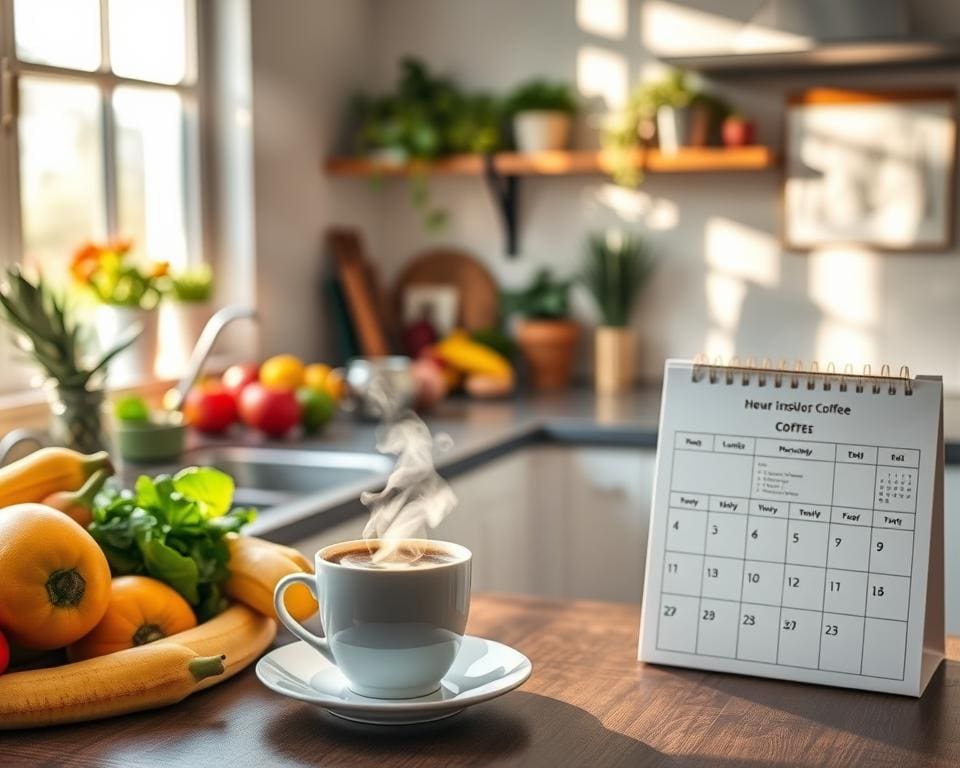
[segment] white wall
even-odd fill
[[[367,0],[250,0],[253,100],[256,258],[256,301],[261,317],[261,341],[264,353],[293,352],[312,360],[330,357],[322,298],[321,264],[324,229],[333,222],[370,228],[371,199],[367,188],[349,189],[321,172],[322,161],[334,145],[351,96],[365,81],[371,23]]]
[[[644,296],[635,323],[641,334],[642,376],[658,377],[664,356],[691,356],[698,352],[910,365],[913,371],[943,373],[951,390],[960,390],[960,345],[953,340],[960,321],[960,260],[957,253],[888,255],[837,251],[803,256],[782,251],[778,234],[780,174],[774,171],[757,173],[649,177],[637,192],[622,191],[600,177],[527,180],[522,192],[520,258],[505,258],[498,221],[490,200],[478,179],[432,179],[431,191],[454,215],[451,227],[437,239],[423,233],[403,182],[390,183],[382,192],[370,192],[364,182],[338,181],[338,194],[370,198],[376,214],[371,232],[377,257],[390,276],[408,256],[437,241],[461,246],[478,254],[506,285],[518,285],[540,264],[568,274],[579,269],[585,233],[620,222],[644,231],[661,259],[660,270]],[[582,10],[617,9],[618,0],[373,0],[371,18],[374,43],[366,52],[374,60],[368,83],[378,91],[391,87],[402,55],[415,54],[468,87],[502,91],[526,78],[543,75],[577,82],[582,91],[607,95],[584,97],[591,110],[577,130],[581,146],[597,142],[589,123],[643,74],[658,67],[644,40],[656,27],[656,10],[694,4],[661,0],[627,0],[623,35],[586,31]],[[779,146],[784,92],[824,84],[889,87],[958,82],[956,70],[921,69],[899,73],[814,75],[729,80],[717,87],[746,111],[759,117],[761,141]],[[753,13],[760,0],[698,1],[699,21],[724,29]],[[920,29],[949,36],[948,25],[960,26],[950,0],[924,0],[915,15]],[[317,42],[315,49],[326,61],[335,59]],[[342,74],[344,61],[333,62]]]

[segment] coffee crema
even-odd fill
[[[457,558],[450,553],[440,549],[427,546],[414,548],[408,546],[400,545],[384,558],[376,558],[379,548],[359,547],[332,552],[325,559],[329,562],[351,568],[375,570],[409,570],[447,565],[457,562]]]

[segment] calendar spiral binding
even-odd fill
[[[738,378],[744,387],[755,381],[757,386],[764,387],[770,382],[774,388],[800,389],[802,383],[810,391],[819,385],[823,391],[830,391],[835,387],[842,392],[853,391],[857,393],[887,394],[894,395],[900,393],[909,396],[913,394],[913,381],[907,366],[901,366],[898,375],[892,375],[890,365],[883,364],[879,374],[874,374],[869,364],[864,365],[862,373],[855,373],[853,364],[847,363],[840,373],[831,361],[823,370],[815,360],[807,367],[798,359],[791,368],[786,360],[781,359],[775,368],[767,357],[758,363],[751,357],[742,362],[736,356],[725,362],[721,357],[710,363],[704,355],[700,355],[693,361],[692,380],[698,382],[705,380],[711,384],[723,383],[732,386]]]

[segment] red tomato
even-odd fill
[[[237,417],[237,406],[235,398],[219,383],[211,383],[191,388],[186,397],[183,410],[186,421],[198,430],[209,433],[221,433],[231,426]]]
[[[259,366],[254,363],[244,363],[231,366],[222,374],[222,383],[225,389],[233,395],[238,400],[241,392],[247,385],[258,380],[259,376]]]
[[[301,407],[294,392],[268,389],[256,381],[243,388],[240,396],[239,407],[241,418],[248,425],[275,437],[281,436],[300,423]]]
[[[9,650],[9,646],[5,638],[1,632],[0,634],[0,674],[2,674],[7,668],[9,661],[10,654]]]

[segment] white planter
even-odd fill
[[[160,305],[159,332],[159,355],[157,363],[157,373],[164,378],[178,378],[184,373],[190,355],[205,325],[215,311],[211,302],[188,302],[166,301]]]
[[[527,111],[516,114],[513,118],[513,127],[516,146],[520,152],[529,153],[565,149],[568,145],[573,117],[567,113],[554,111]]]
[[[140,324],[143,330],[137,340],[129,347],[110,361],[108,369],[108,382],[112,385],[122,385],[131,384],[154,376],[158,350],[158,336],[159,314],[157,309],[146,310],[135,308],[101,305],[96,308],[94,320],[98,339],[102,349],[106,350],[110,348],[135,324]]]

